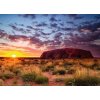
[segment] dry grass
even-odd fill
[[[54,60],[32,59],[26,59],[22,58],[24,59],[1,59],[0,62],[0,85],[8,85],[9,82],[9,85],[43,85],[43,84],[50,85],[84,85],[83,83],[83,82],[86,83],[85,85],[100,85],[100,81],[97,80],[100,80],[100,59],[66,59]]]

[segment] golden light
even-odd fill
[[[15,58],[18,57],[14,54],[10,55],[13,57],[11,58]]]
[[[28,52],[16,50],[0,50],[0,56],[3,57],[9,57],[13,58],[26,57],[39,57],[43,51],[40,50],[40,51],[37,50]]]
[[[12,50],[10,51],[6,51],[4,55],[6,57],[12,57],[13,58],[26,56],[25,55],[23,52],[19,51]]]

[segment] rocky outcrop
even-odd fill
[[[90,51],[82,50],[82,49],[68,48],[64,48],[62,49],[57,49],[43,52],[40,58],[45,59],[58,59],[71,58],[93,58],[93,57]]]

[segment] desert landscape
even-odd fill
[[[98,14],[0,14],[0,85],[3,86],[100,86],[100,15]]]
[[[0,61],[0,85],[3,86],[42,86],[40,85],[45,86],[100,86],[100,59],[60,59],[56,60],[50,59],[42,59],[24,58],[1,58]]]

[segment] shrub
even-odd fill
[[[4,84],[4,82],[1,78],[0,80],[0,86],[3,86]]]
[[[54,70],[54,66],[44,66],[42,67],[42,71],[45,71],[43,72],[48,71],[53,71]]]
[[[32,86],[28,83],[24,83],[24,86]]]
[[[14,73],[9,71],[4,71],[6,72],[2,73],[2,75],[0,75],[1,78],[5,80],[5,79],[9,79],[14,77]]]
[[[61,75],[67,74],[66,73],[66,71],[62,69],[57,71],[59,72],[58,73]]]
[[[17,75],[21,74],[21,73],[20,69],[16,69],[12,71],[16,74],[14,75]]]
[[[100,65],[95,63],[95,64],[90,67],[92,69],[96,70],[100,70]]]
[[[36,77],[36,73],[32,72],[34,73],[28,73],[24,74],[21,76],[23,81],[26,82],[33,82],[34,81]]]
[[[64,79],[62,78],[57,78],[56,77],[55,82],[64,82]]]
[[[100,70],[100,67],[98,67],[94,69],[99,70]]]
[[[67,72],[67,74],[74,74],[76,71],[73,69],[69,69]]]
[[[47,77],[38,75],[35,80],[36,83],[41,84],[47,84],[48,82],[48,78]]]
[[[64,67],[71,66],[75,63],[71,62],[65,62],[63,65]]]
[[[87,76],[89,77],[80,77],[68,79],[65,81],[65,85],[69,85],[80,86],[93,86],[100,85],[100,78],[91,76]]]
[[[14,86],[16,86],[18,82],[17,80],[14,80],[12,84]]]
[[[54,71],[53,72],[54,76],[56,74],[62,75],[66,74],[66,70],[64,69],[57,69]]]

